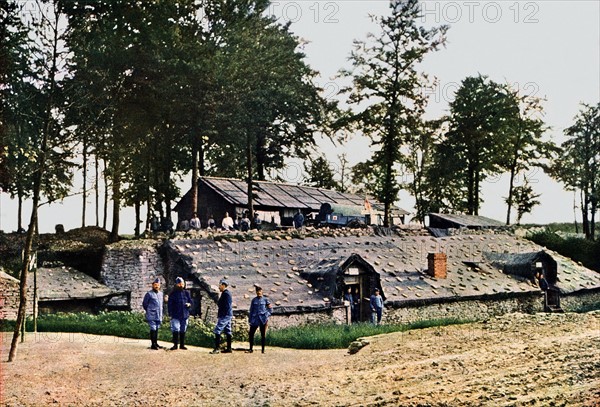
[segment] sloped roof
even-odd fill
[[[488,261],[485,252],[518,253],[539,251],[543,249],[527,240],[501,234],[466,235],[437,238],[425,236],[389,237],[370,236],[339,238],[325,237],[292,240],[228,243],[185,240],[169,241],[170,248],[176,252],[198,280],[217,298],[219,278],[226,277],[230,280],[235,310],[247,310],[254,295],[254,284],[258,284],[276,305],[279,312],[295,312],[326,307],[332,304],[331,292],[311,283],[301,272],[319,269],[321,273],[336,272],[344,261],[354,254],[359,255],[379,273],[387,304],[399,305],[414,302],[432,301],[441,302],[462,298],[539,292],[539,288],[527,279],[505,274]],[[600,274],[580,266],[552,252],[546,251],[557,261],[559,279],[557,285],[563,293],[600,288]],[[448,279],[436,279],[426,274],[427,253],[444,251],[448,257]]]
[[[502,227],[507,225],[499,221],[489,218],[481,216],[461,214],[452,214],[430,213],[430,219],[433,217],[455,224],[461,227],[481,227],[485,228],[492,227]]]
[[[341,192],[320,188],[265,181],[254,181],[255,205],[258,207],[300,209],[312,211],[318,211],[322,203],[330,203],[364,208],[364,196]],[[247,206],[247,185],[245,181],[230,178],[202,177],[199,180],[232,205],[241,206]],[[369,198],[371,205],[374,209],[379,210],[383,208],[383,204]],[[405,210],[398,208],[393,208],[398,214],[408,214]],[[175,212],[179,206],[179,202],[174,208]]]
[[[19,284],[19,280],[13,277],[2,270],[0,268],[0,279],[8,280],[9,281],[14,284]]]
[[[102,298],[118,294],[123,292],[108,287],[89,276],[70,267],[61,267],[57,268],[38,268],[37,275],[38,295],[39,301],[55,301],[64,300],[83,299]],[[33,282],[33,275],[31,275],[28,280]]]

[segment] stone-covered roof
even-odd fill
[[[218,295],[218,280],[226,276],[230,281],[234,302],[234,310],[247,310],[254,295],[254,283],[262,286],[265,294],[276,304],[279,312],[293,312],[327,307],[334,303],[330,291],[314,284],[301,276],[319,269],[322,273],[336,272],[344,261],[355,254],[369,263],[380,276],[387,305],[399,305],[422,301],[437,302],[451,301],[461,298],[539,292],[539,288],[528,279],[506,274],[487,260],[486,253],[521,253],[540,252],[543,248],[529,241],[505,234],[481,234],[452,236],[440,238],[425,236],[392,237],[368,236],[336,238],[328,237],[302,239],[253,241],[234,243],[199,240],[176,240],[168,243],[196,278],[216,299]],[[553,252],[546,250],[558,264],[558,286],[563,293],[600,288],[600,274],[585,268]],[[448,257],[448,278],[436,279],[426,274],[427,256],[429,252],[445,252]]]
[[[54,268],[38,268],[37,273],[38,297],[40,301],[54,301],[84,299],[102,298],[114,295],[121,294],[122,292],[108,287],[89,276],[72,268],[63,266]],[[33,272],[29,277],[29,284],[33,285]]]
[[[497,228],[507,226],[503,223],[493,219],[481,216],[461,214],[451,214],[429,213],[430,221],[431,223],[434,217],[438,220],[455,225],[452,227],[483,228]]]
[[[8,280],[9,281],[13,283],[19,284],[19,280],[13,277],[5,272],[1,269],[0,270],[0,279]]]

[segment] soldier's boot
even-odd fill
[[[173,338],[172,340],[174,345],[169,349],[172,350],[177,350],[178,348],[179,336],[179,332],[173,332]]]
[[[217,354],[221,352],[220,351],[219,346],[220,348],[221,335],[219,334],[215,334],[215,345],[214,349],[209,353],[213,354]]]
[[[151,330],[150,333],[151,345],[151,349],[156,350],[160,349],[159,348],[157,342],[157,331],[155,330]]]
[[[226,350],[222,352],[225,353],[232,353],[231,345],[232,339],[231,333],[226,335],[227,346]]]
[[[187,347],[185,347],[185,332],[180,332],[179,337],[180,335],[180,349],[185,350],[187,350]]]

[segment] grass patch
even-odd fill
[[[341,349],[346,348],[354,341],[359,338],[395,332],[402,332],[407,330],[466,323],[473,322],[473,321],[454,319],[438,319],[434,320],[421,321],[406,325],[395,325],[397,324],[375,326],[369,323],[362,323],[349,325],[327,324],[315,324],[293,327],[267,331],[267,344],[271,346],[300,349]]]
[[[359,338],[388,333],[439,326],[468,323],[473,321],[453,319],[439,319],[418,322],[406,325],[383,325],[377,326],[367,323],[348,325],[324,324],[315,324],[279,329],[270,329],[267,333],[267,345],[272,346],[299,349],[340,349],[347,348],[351,342]],[[148,327],[143,314],[131,312],[102,312],[96,315],[85,313],[61,313],[41,315],[38,319],[38,332],[76,332],[100,335],[108,335],[139,339],[147,339],[149,335]],[[214,344],[213,327],[204,323],[200,320],[190,319],[188,330],[186,334],[186,343],[191,345],[212,348]],[[238,323],[234,333],[234,341],[248,342],[246,327]],[[168,322],[162,325],[159,331],[159,340],[170,342],[172,337]],[[14,331],[14,321],[0,321],[0,331]],[[33,321],[29,318],[26,323],[27,332],[33,331]],[[259,341],[259,333],[254,340]]]

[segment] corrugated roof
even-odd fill
[[[313,211],[318,211],[322,203],[328,203],[357,206],[363,207],[365,198],[358,195],[319,188],[266,181],[254,181],[255,204],[259,206],[280,208],[301,209]],[[247,185],[244,181],[226,178],[202,177],[198,182],[204,182],[217,193],[230,203],[239,206],[247,206]],[[369,198],[372,207],[377,210],[383,209],[383,204]],[[399,208],[393,208],[394,213],[405,214],[409,213]]]

